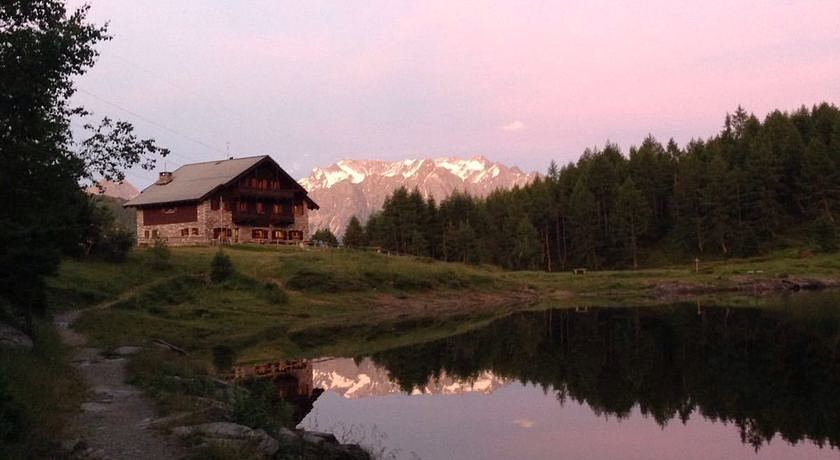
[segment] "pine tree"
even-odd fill
[[[313,234],[311,239],[315,243],[319,243],[328,246],[333,247],[338,246],[338,241],[335,235],[327,228],[318,230]]]
[[[343,239],[343,244],[348,247],[361,247],[367,245],[365,234],[364,230],[356,216],[352,216],[347,225]]]
[[[631,256],[634,270],[638,268],[638,242],[639,238],[647,230],[650,223],[651,215],[650,207],[642,193],[636,186],[632,179],[628,177],[621,186],[618,191],[616,211],[617,223],[620,235],[625,242]]]
[[[814,137],[808,145],[804,154],[802,170],[802,183],[801,188],[806,192],[803,200],[810,215],[817,216],[823,215],[830,220],[834,221],[833,206],[837,193],[838,181],[837,166],[830,159],[827,146],[820,140]]]
[[[709,184],[704,190],[703,200],[706,211],[705,225],[708,230],[709,239],[718,246],[723,254],[729,254],[733,236],[734,227],[731,212],[731,195],[734,187],[731,174],[721,154],[715,154],[708,165]]]
[[[599,265],[597,250],[598,240],[598,211],[594,196],[589,190],[585,181],[581,178],[577,182],[570,198],[569,217],[571,225],[571,239],[577,261],[596,269]]]
[[[541,248],[540,241],[540,235],[526,216],[522,216],[519,220],[515,228],[511,257],[512,263],[514,269],[532,269],[538,266],[540,259]]]

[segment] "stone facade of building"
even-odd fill
[[[300,206],[301,214],[296,214],[292,224],[284,225],[252,226],[234,223],[231,210],[225,210],[223,203],[218,210],[212,210],[210,200],[206,200],[197,205],[197,221],[150,225],[144,224],[144,209],[139,209],[137,213],[137,240],[139,245],[151,245],[157,237],[172,246],[204,245],[218,243],[221,238],[224,243],[293,244],[309,241],[310,237],[308,225],[308,210],[306,206]]]

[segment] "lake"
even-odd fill
[[[695,304],[634,308],[588,308],[519,313],[457,336],[361,356],[308,360],[304,392],[310,395],[300,417],[301,428],[332,432],[342,441],[359,442],[389,458],[459,459],[558,458],[594,459],[629,458],[733,459],[840,458],[840,308],[836,296],[813,296],[791,298],[769,307],[705,307]]]

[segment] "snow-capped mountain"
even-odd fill
[[[439,202],[456,190],[465,191],[476,196],[484,196],[497,189],[527,184],[536,174],[526,174],[516,167],[511,167],[477,156],[470,159],[447,158],[417,159],[390,162],[379,160],[342,160],[325,168],[314,168],[309,176],[299,181],[321,208],[309,215],[310,229],[328,228],[340,237],[350,217],[356,215],[363,223],[370,214],[380,209],[386,197],[402,185],[410,189],[417,187],[424,197],[434,196]]]
[[[335,392],[348,399],[355,399],[372,396],[380,396],[403,393],[397,383],[391,380],[386,369],[376,366],[370,359],[365,358],[357,365],[353,359],[340,358],[317,362],[313,366],[313,387]],[[475,393],[489,394],[498,389],[508,384],[510,380],[499,377],[488,371],[480,373],[474,380],[457,380],[445,374],[435,379],[430,379],[423,388],[415,388],[411,394],[452,394]]]

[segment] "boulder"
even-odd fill
[[[198,436],[208,443],[215,443],[239,446],[249,445],[253,446],[261,453],[269,457],[273,456],[279,449],[280,445],[278,441],[269,435],[263,430],[256,430],[243,425],[227,422],[216,422],[197,425],[176,427],[171,431],[176,435],[181,437]]]
[[[113,353],[120,356],[124,356],[136,354],[142,350],[142,347],[134,346],[122,346],[113,350]]]
[[[323,432],[311,431],[305,431],[301,433],[301,436],[305,442],[312,444],[319,445],[326,443],[331,444],[339,444],[337,440],[333,434]]]
[[[321,432],[300,430],[292,430],[285,428],[281,428],[273,435],[280,441],[281,449],[278,458],[283,459],[316,458],[323,460],[370,460],[372,456],[358,445],[354,444],[341,444],[333,434]]]

